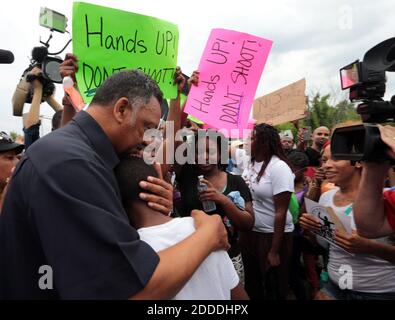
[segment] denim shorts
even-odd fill
[[[325,284],[321,291],[333,299],[340,300],[395,300],[395,292],[377,293],[368,293],[350,290],[346,289],[342,290],[336,284],[329,280]]]

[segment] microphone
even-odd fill
[[[34,47],[32,51],[32,59],[38,63],[40,63],[40,64],[44,61],[48,54],[48,52],[47,48],[42,46],[43,47]]]
[[[14,56],[12,52],[7,50],[4,50],[0,49],[0,64],[9,64],[13,63],[14,59]]]

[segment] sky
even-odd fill
[[[312,94],[318,91],[322,94],[331,93],[337,100],[347,96],[347,92],[341,91],[339,81],[339,68],[363,57],[364,53],[379,42],[395,36],[395,20],[393,14],[393,0],[356,0],[342,1],[334,0],[325,2],[313,0],[283,1],[250,0],[236,1],[232,0],[166,1],[153,0],[135,1],[99,0],[87,2],[159,18],[178,24],[180,35],[178,54],[178,65],[182,67],[183,73],[189,74],[196,69],[210,32],[214,28],[225,28],[253,34],[273,41],[273,46],[260,80],[255,96],[259,97],[306,77],[306,94]],[[29,58],[32,48],[39,45],[39,38],[46,39],[49,35],[49,30],[39,26],[39,17],[40,7],[46,7],[65,14],[68,19],[68,29],[71,33],[73,0],[14,0],[7,3],[0,12],[0,48],[10,50],[14,53],[15,59],[13,64],[0,66],[0,131],[22,133],[22,118],[12,116],[11,99],[16,86],[23,71],[29,64]],[[51,50],[60,50],[70,37],[66,34],[55,33],[51,45]],[[386,99],[395,93],[395,74],[387,73],[388,77]],[[53,111],[45,102],[41,108],[41,114],[49,119],[52,117]],[[42,133],[50,131],[50,120],[43,120]],[[62,88],[58,85],[56,96],[60,103],[63,94]],[[28,112],[30,105],[26,104],[23,112]],[[72,44],[65,52],[72,52]]]

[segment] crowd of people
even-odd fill
[[[167,131],[161,114],[162,92],[152,79],[139,70],[117,72],[110,77],[98,88],[90,105],[78,112],[66,93],[60,105],[37,78],[28,84],[25,73],[14,94],[12,103],[15,116],[21,116],[26,100],[32,104],[23,122],[24,144],[17,143],[4,132],[0,132],[0,299],[237,299],[268,300],[395,299],[395,192],[391,177],[392,163],[358,162],[332,159],[330,142],[331,129],[324,126],[314,128],[310,140],[299,127],[295,138],[291,131],[281,132],[268,123],[256,123],[247,139],[233,141],[214,129],[206,129],[190,120],[180,104],[184,87],[199,86],[199,71],[194,72],[187,81],[178,67],[173,78],[178,90],[177,98],[170,100],[166,122],[174,124],[174,132],[181,132],[182,140]],[[310,199],[333,211],[338,221],[351,225],[351,232],[335,229],[332,243],[316,235],[322,226],[318,217],[307,211],[305,199]],[[46,100],[55,110],[51,133],[39,138],[40,106]],[[62,77],[72,77],[78,90],[75,74],[78,69],[78,58],[68,53],[60,69]],[[388,147],[388,156],[395,160],[395,127],[380,126],[381,138]],[[160,128],[158,148],[150,148],[155,139],[146,139],[145,132]],[[42,265],[52,269],[52,277],[46,276],[46,286],[40,285]],[[36,67],[28,73],[37,76],[42,71]]]

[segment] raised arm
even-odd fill
[[[158,151],[158,154],[163,155],[163,163],[161,164],[162,170],[163,175],[165,176],[169,170],[171,164],[167,162],[167,153],[171,151],[173,152],[175,157],[175,151],[177,147],[181,142],[175,141],[175,137],[178,130],[182,128],[184,122],[185,114],[182,110],[180,103],[180,95],[185,85],[191,86],[192,85],[198,85],[199,78],[198,77],[198,72],[194,71],[191,77],[189,78],[187,83],[185,82],[185,78],[182,74],[180,67],[177,67],[175,75],[174,80],[178,87],[176,99],[170,100],[170,108],[168,117],[166,122],[174,123],[174,136],[169,136],[165,129],[164,137],[164,141],[161,147]],[[168,147],[173,143],[173,150],[168,151]],[[173,141],[169,142],[171,138]]]
[[[43,87],[42,83],[37,79],[34,79],[31,83],[31,85],[33,89],[33,96],[31,106],[27,117],[24,124],[24,128],[27,129],[36,124],[39,122],[40,110],[40,106],[42,101]],[[41,69],[37,67],[34,67],[30,73],[36,76],[37,76],[41,73],[42,73]]]
[[[174,77],[174,83],[177,84],[177,95],[175,99],[170,99],[169,112],[166,122],[167,123],[173,124],[174,128],[173,135],[166,131],[166,125],[164,132],[163,142],[161,146],[158,151],[158,154],[163,156],[163,163],[161,163],[161,168],[163,175],[166,175],[169,170],[171,163],[168,163],[167,152],[174,152],[173,150],[169,150],[169,146],[172,145],[174,150],[176,147],[175,135],[178,130],[181,129],[181,116],[182,112],[180,106],[180,95],[186,83],[185,79],[183,75],[180,67],[177,67]]]
[[[358,232],[361,235],[370,238],[377,238],[383,236],[390,235],[395,233],[395,227],[391,227],[389,220],[390,215],[395,221],[395,205],[391,202],[384,198],[382,193],[383,189],[384,179],[390,166],[389,164],[368,162],[364,165],[358,193],[354,205],[354,217]],[[381,140],[388,146],[387,152],[390,158],[395,159],[395,127],[389,126],[379,126]]]
[[[384,180],[390,165],[382,163],[367,162],[363,164],[362,175],[357,195],[353,207],[354,217],[358,232],[361,236],[369,238],[376,238],[393,233],[385,214],[383,192]]]
[[[77,87],[77,83],[76,81],[75,74],[78,70],[78,60],[76,56],[70,53],[67,53],[64,61],[60,67],[60,72],[62,79],[67,76],[69,76],[73,79],[75,87]],[[75,116],[76,112],[70,101],[68,97],[65,92],[62,102],[63,106],[63,111],[62,115],[61,126],[65,125]]]
[[[351,253],[362,254],[367,254],[372,255],[387,261],[395,265],[395,246],[393,245],[382,243],[369,239],[360,236],[354,229],[352,234],[346,234],[338,232],[335,233],[335,239],[336,243],[347,251]]]

